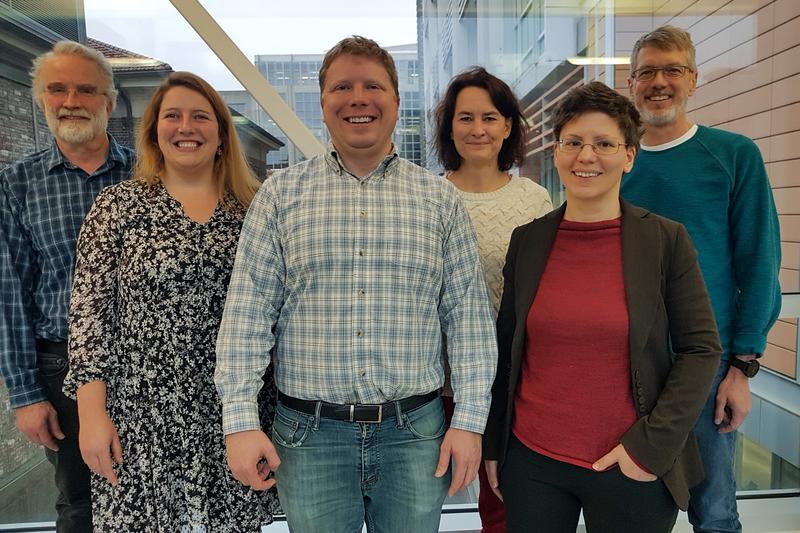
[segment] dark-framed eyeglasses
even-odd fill
[[[628,146],[624,143],[620,143],[609,140],[603,140],[592,143],[585,143],[577,139],[564,139],[557,141],[560,151],[567,153],[578,153],[582,150],[584,146],[590,146],[596,155],[613,155],[619,152],[621,147]]]
[[[667,78],[677,79],[685,76],[687,72],[694,72],[689,66],[683,65],[669,65],[664,67],[642,67],[631,72],[631,77],[637,81],[648,81],[654,79],[656,75],[660,70],[664,75]]]

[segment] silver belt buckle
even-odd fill
[[[382,405],[364,405],[359,407],[377,407],[377,417],[374,419],[369,419],[355,418],[355,405],[351,403],[350,408],[349,419],[350,422],[367,423],[382,423]]]

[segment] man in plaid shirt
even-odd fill
[[[100,53],[75,42],[63,41],[56,44],[53,50],[36,58],[32,69],[34,97],[44,113],[54,140],[50,147],[14,163],[0,171],[0,310],[0,369],[6,385],[19,430],[31,441],[44,446],[48,458],[55,467],[55,481],[59,490],[57,532],[90,532],[92,528],[88,469],[82,461],[78,444],[78,417],[75,402],[64,396],[60,388],[67,370],[67,320],[77,238],[81,224],[100,189],[129,177],[134,153],[115,142],[106,132],[107,120],[114,107],[117,94],[110,65]]]
[[[371,531],[437,532],[443,499],[467,486],[476,476],[496,363],[495,333],[473,228],[453,185],[398,156],[391,140],[399,105],[397,73],[391,56],[371,40],[355,36],[343,40],[326,54],[319,76],[323,117],[333,140],[324,154],[273,175],[261,188],[245,219],[217,346],[216,382],[221,396],[229,463],[236,479],[261,490],[275,483],[292,532],[358,532],[366,519]],[[259,426],[255,401],[264,369],[273,360],[280,400],[270,440]],[[447,429],[438,392],[444,381],[443,356],[445,346],[450,360],[455,407],[451,426]]]

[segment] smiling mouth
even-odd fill
[[[196,141],[179,141],[173,144],[179,148],[188,149],[194,149],[199,147],[200,145],[201,144]]]
[[[669,95],[653,95],[646,98],[650,101],[657,102],[659,102],[668,100],[672,97]]]
[[[593,178],[598,176],[602,173],[601,172],[593,171],[573,171],[573,174],[578,177],[583,178]]]
[[[359,116],[355,117],[349,117],[344,120],[352,124],[365,124],[370,123],[375,120],[375,117],[369,116]]]

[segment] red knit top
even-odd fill
[[[587,223],[562,220],[526,322],[526,349],[516,398],[513,431],[517,438],[530,449],[554,459],[587,468],[617,445],[621,436],[637,420],[631,387],[628,329],[628,314],[623,275],[621,235],[621,219]]]

